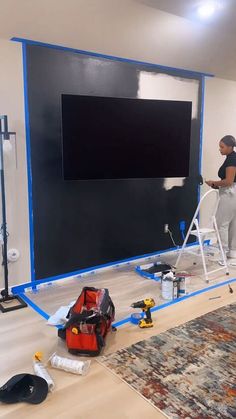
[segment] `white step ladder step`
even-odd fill
[[[200,232],[201,235],[213,234],[217,233],[216,232],[214,228],[199,228],[199,231],[195,230],[191,230],[190,234],[193,235],[198,236]]]

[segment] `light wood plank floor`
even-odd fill
[[[117,322],[130,316],[135,310],[131,308],[131,304],[135,301],[150,297],[154,298],[156,306],[160,306],[168,302],[162,298],[161,287],[161,281],[150,280],[139,275],[135,272],[135,268],[138,264],[136,260],[128,265],[119,266],[118,268],[111,268],[106,271],[97,271],[96,274],[87,274],[83,277],[73,277],[55,281],[47,284],[42,284],[36,293],[35,290],[27,292],[27,296],[37,305],[51,316],[60,306],[64,306],[75,300],[84,286],[90,286],[98,288],[108,288],[111,297],[116,307],[116,316],[115,321]],[[194,257],[190,254],[186,254],[183,258],[181,265],[179,267],[178,272],[187,272],[192,274],[187,280],[187,293],[189,294],[217,284],[236,277],[236,267],[229,267],[230,275],[226,276],[223,270],[210,276],[210,280],[207,284],[203,275],[203,269],[201,261],[197,257],[197,264],[193,266]],[[168,252],[158,257],[154,257],[152,261],[160,261],[174,265],[177,257],[175,252]],[[208,261],[208,270],[212,270],[220,267],[217,263]]]
[[[123,382],[93,359],[89,373],[85,376],[78,376],[54,369],[48,369],[55,382],[56,388],[42,404],[34,406],[22,403],[10,405],[0,404],[0,417],[12,419],[37,418],[67,418],[90,419],[123,419],[164,418],[164,416]],[[33,373],[32,366],[32,357],[35,351],[41,350],[44,354],[45,360],[55,351],[61,355],[68,356],[64,343],[58,338],[56,329],[46,325],[46,321],[29,307],[15,312],[0,314],[1,341],[0,346],[0,386],[4,384],[10,377],[18,373],[25,372]],[[175,327],[217,308],[236,301],[236,283],[232,283],[234,293],[230,294],[226,285],[219,288],[191,298],[153,314],[155,322],[154,328],[142,330],[133,325],[129,324],[119,328],[117,332],[109,335],[104,353],[112,352],[118,349],[160,333],[170,328]],[[209,297],[221,296],[217,299],[209,300]]]

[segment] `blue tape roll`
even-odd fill
[[[134,324],[138,324],[141,319],[142,319],[142,315],[139,313],[133,313],[130,318],[132,323]]]

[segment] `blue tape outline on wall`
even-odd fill
[[[30,247],[30,259],[31,281],[35,281],[34,253],[34,240],[33,217],[33,210],[32,187],[32,181],[31,158],[31,153],[30,136],[29,117],[28,94],[27,68],[27,56],[26,47],[25,43],[22,43],[23,67],[24,91],[25,120],[26,142],[27,166],[28,190],[28,199],[29,221]]]
[[[12,37],[11,41],[22,43],[23,59],[24,96],[25,106],[25,121],[26,137],[27,159],[28,185],[28,194],[29,220],[30,242],[30,257],[31,279],[31,284],[37,282],[36,284],[50,281],[68,277],[98,268],[109,266],[116,266],[124,261],[113,262],[93,268],[89,268],[84,270],[80,270],[64,274],[43,280],[37,279],[35,277],[34,254],[34,239],[33,216],[32,184],[31,158],[30,145],[29,109],[28,104],[27,69],[27,62],[26,45],[32,45],[45,47],[60,50],[73,52],[78,54],[82,54],[116,61],[127,62],[133,64],[140,64],[149,67],[151,67],[170,72],[177,72],[182,77],[201,77],[201,83],[204,84],[204,76],[210,77],[214,77],[214,75],[209,73],[205,73],[184,69],[165,66],[148,62],[145,62],[108,55],[61,46],[27,39],[24,38]],[[203,109],[204,85],[202,88],[201,118],[200,137],[200,150],[202,150],[201,144],[202,140]],[[151,255],[139,256],[128,259],[126,259],[131,261]],[[198,195],[198,200],[200,195],[200,188],[199,186]],[[13,287],[14,290],[19,287]]]
[[[199,174],[202,175],[202,158],[203,142],[203,138],[204,118],[204,114],[205,94],[205,76],[202,76],[201,83],[201,100],[200,119],[200,136],[199,155]],[[201,194],[200,189],[200,184],[198,187],[198,202],[199,202],[201,197],[200,194]]]
[[[67,51],[80,54],[92,56],[117,61],[126,62],[134,64],[139,64],[160,69],[171,72],[175,71],[179,73],[185,74],[187,76],[198,76],[196,77],[203,76],[214,77],[214,75],[210,73],[207,73],[190,70],[161,65],[153,63],[136,60],[109,55],[82,50],[72,48],[58,45],[54,44],[45,43],[37,41],[27,39],[23,38],[13,37],[12,36],[11,41],[18,42],[26,44],[45,47],[60,50]]]

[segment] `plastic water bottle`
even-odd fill
[[[47,370],[41,361],[41,357],[42,357],[41,353],[36,353],[34,356],[33,367],[35,374],[40,377],[46,380],[46,383],[47,381],[49,391],[53,391],[55,386],[54,382],[49,374]]]

